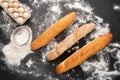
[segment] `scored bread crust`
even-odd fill
[[[55,70],[56,71],[56,75],[57,73],[58,75],[67,71],[75,67],[80,64],[87,59],[93,55],[97,52],[102,49],[109,44],[112,39],[112,35],[110,32],[104,35],[101,35],[101,36],[95,39],[80,49],[74,53],[62,62],[57,66]]]
[[[36,50],[45,45],[49,42],[56,36],[70,25],[71,25],[74,20],[76,17],[76,13],[74,12],[72,12],[68,14],[56,22],[52,25],[46,30],[44,30],[46,31],[42,33],[39,37],[32,41],[31,46],[31,48],[32,50]]]
[[[72,33],[68,36],[62,41],[55,46],[51,51],[50,50],[46,56],[46,59],[49,61],[56,59],[58,57],[74,44],[76,43],[74,42],[76,42],[80,39],[82,38],[89,33],[95,28],[95,24],[91,22],[92,23],[85,24],[78,28]]]

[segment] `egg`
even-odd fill
[[[11,7],[9,8],[8,9],[8,13],[12,14],[14,11],[15,10]]]
[[[18,1],[16,0],[8,0],[11,2]]]
[[[24,19],[22,17],[18,17],[16,20],[20,25],[24,23]]]
[[[14,12],[13,15],[14,18],[18,18],[19,14],[20,13]]]
[[[25,19],[30,18],[30,16],[31,16],[29,12],[25,12],[24,11],[23,16]]]
[[[18,10],[18,12],[23,13],[25,11],[23,7],[19,7]]]
[[[8,2],[3,2],[2,6],[5,8],[8,8]]]
[[[19,3],[18,2],[14,2],[13,5],[14,8],[18,8],[19,7]]]
[[[2,0],[0,0],[0,3],[4,1]]]
[[[13,3],[11,2],[9,2],[9,7],[13,7]]]

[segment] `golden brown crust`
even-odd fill
[[[84,61],[93,55],[97,52],[102,49],[109,44],[112,39],[112,35],[110,32],[97,38],[86,45],[74,53],[69,57],[62,62],[57,66],[55,70],[58,75],[71,69],[82,63]]]
[[[61,32],[65,29],[73,22],[76,17],[76,13],[74,12],[71,13],[62,18],[52,25],[44,32],[36,39],[31,43],[31,48],[32,50],[36,50],[45,45],[50,41]]]
[[[48,53],[46,56],[46,59],[50,61],[56,59],[58,57],[74,44],[76,43],[74,42],[76,42],[80,39],[82,38],[90,32],[95,28],[95,24],[93,23],[87,23],[89,24],[85,24],[80,27],[77,29],[72,33],[68,36],[62,41],[59,43],[49,52]]]

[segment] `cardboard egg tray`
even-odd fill
[[[29,18],[30,18],[31,14],[30,10],[26,9],[27,8],[23,5],[17,0],[0,0],[0,4],[1,6],[12,18],[20,25],[24,24]]]

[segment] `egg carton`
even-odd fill
[[[0,4],[1,6],[12,18],[20,25],[24,24],[31,16],[31,11],[27,9],[26,8],[25,6],[21,4],[18,0],[0,0]]]

